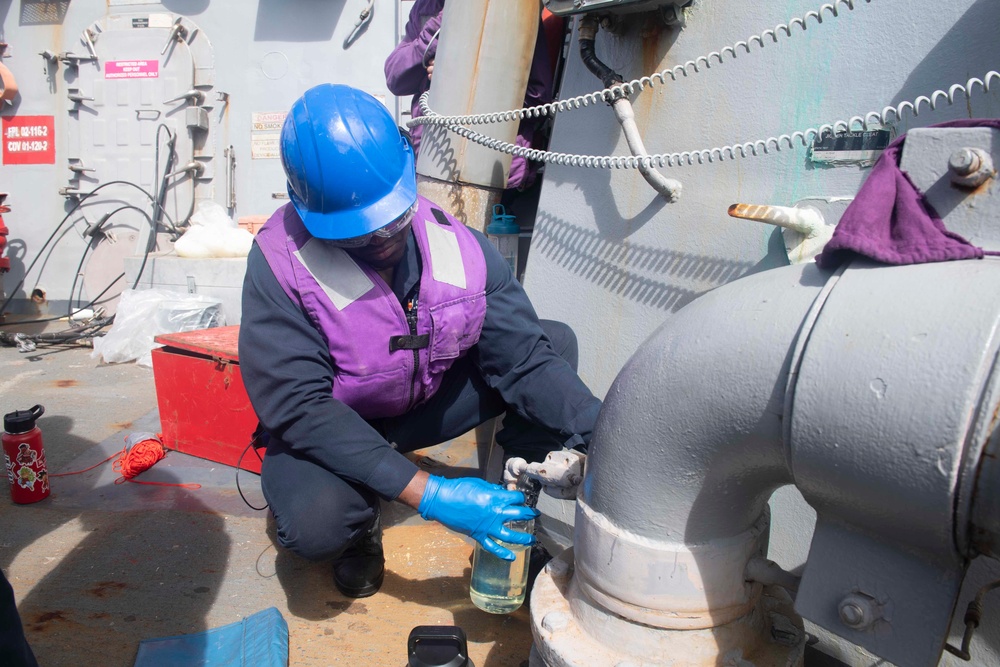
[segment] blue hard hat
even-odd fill
[[[306,91],[293,105],[283,125],[281,135],[281,157],[288,183],[288,191],[292,204],[308,230],[314,237],[325,239],[346,239],[370,233],[400,217],[413,205],[417,198],[414,154],[385,106],[369,94],[345,85],[323,84]]]

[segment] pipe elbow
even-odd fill
[[[785,390],[795,339],[805,316],[829,275],[812,264],[758,273],[707,293],[687,305],[658,330],[637,351],[616,378],[604,402],[592,442],[582,497],[589,505],[626,528],[650,537],[691,538],[694,542],[744,529],[758,517],[761,506],[747,507],[748,502],[791,480],[781,432]],[[662,516],[661,508],[671,506],[671,516]]]
[[[744,580],[747,561],[766,554],[769,519],[766,503],[775,488],[791,482],[782,424],[785,390],[795,343],[802,323],[828,276],[814,265],[802,265],[755,274],[705,294],[683,308],[643,344],[618,375],[605,400],[590,447],[586,475],[577,507],[574,542],[579,587],[592,599],[620,615],[658,627],[709,628],[739,618],[752,607],[761,587]],[[638,574],[630,564],[645,564]]]

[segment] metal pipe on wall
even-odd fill
[[[429,99],[432,108],[444,115],[481,113],[522,107],[541,16],[538,0],[462,0],[445,4]],[[417,162],[418,190],[470,226],[484,230],[492,210],[507,182],[511,156],[477,145],[439,126],[425,126]],[[517,120],[483,126],[483,132],[503,141],[514,142],[518,127]]]

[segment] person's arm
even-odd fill
[[[549,55],[548,36],[541,21],[540,22],[523,105],[526,109],[552,102],[554,85],[552,63]],[[512,158],[508,176],[507,188],[526,188],[534,182],[541,164],[516,155]],[[520,147],[544,148],[535,138],[536,133],[545,121],[545,117],[524,119],[520,122],[515,143]]]
[[[425,490],[429,476],[427,472],[419,470],[408,484],[398,496],[396,500],[414,509],[418,509]]]
[[[476,362],[487,383],[499,392],[503,399],[523,417],[562,436],[566,448],[588,445],[602,402],[595,397],[573,369],[552,347],[525,292],[513,275],[508,264],[482,234],[472,229],[480,243],[487,263],[486,314],[480,339],[476,347]]]
[[[525,95],[524,106],[531,107],[552,102],[554,89],[553,66],[549,53],[548,36],[542,22],[540,21]]]
[[[326,343],[299,308],[283,291],[259,248],[254,244],[248,258],[243,293],[242,316],[239,339],[240,367],[246,389],[258,418],[269,433],[287,443],[292,449],[345,479],[367,486],[386,499],[395,499],[413,480],[418,471],[416,465],[391,447],[385,439],[352,409],[332,396],[333,368]]]
[[[385,61],[384,70],[388,89],[395,95],[413,95],[425,91],[428,78],[427,66],[434,57],[437,45],[436,35],[441,25],[441,9],[444,0],[417,0],[411,9],[403,38]]]

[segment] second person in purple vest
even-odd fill
[[[334,582],[343,594],[359,598],[376,593],[384,579],[379,500],[398,501],[418,510],[422,517],[472,537],[493,553],[510,560],[514,555],[497,541],[531,545],[534,537],[510,530],[504,523],[535,516],[521,494],[475,478],[446,479],[418,469],[403,453],[445,442],[496,416],[506,414],[497,441],[507,456],[540,462],[552,450],[587,447],[601,405],[576,374],[576,339],[566,325],[539,320],[509,266],[486,239],[417,194],[413,152],[385,107],[369,94],[344,86],[326,84],[308,90],[293,106],[282,129],[281,150],[290,199],[260,230],[248,259],[239,342],[241,369],[247,392],[268,439],[262,470],[262,489],[274,516],[279,544],[311,560],[332,559]]]
[[[445,0],[415,0],[410,10],[402,39],[385,61],[384,68],[388,90],[398,96],[412,95],[411,114],[414,118],[422,115],[419,104],[419,97],[430,88]],[[553,65],[549,53],[547,34],[540,21],[523,107],[533,107],[553,102]],[[516,155],[511,161],[507,185],[508,189],[527,189],[536,180],[539,164]],[[543,119],[524,119],[519,125],[515,142],[518,146],[539,148],[536,135]],[[410,130],[415,153],[419,149],[423,126],[417,125]]]

